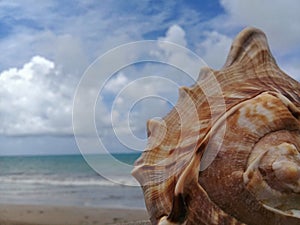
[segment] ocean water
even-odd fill
[[[101,165],[96,169],[98,172],[91,168],[81,155],[47,156],[10,156],[0,157],[0,203],[21,204],[65,205],[70,206],[110,207],[117,208],[145,208],[143,196],[141,189],[132,177],[130,173],[133,163],[139,156],[138,154],[117,154],[112,156],[116,163],[111,162],[107,155],[92,155],[88,161],[93,160],[93,165]],[[125,170],[122,165],[129,167]]]

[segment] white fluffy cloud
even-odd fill
[[[185,38],[186,34],[185,32],[179,25],[175,24],[170,27],[169,28],[166,33],[166,36],[161,38],[160,39],[160,40],[172,42],[180,45],[185,46],[187,45],[186,36]]]
[[[71,100],[69,88],[59,82],[60,73],[55,67],[55,63],[40,56],[35,56],[21,68],[14,68],[4,71],[0,74],[0,116],[2,123],[0,130],[0,134],[5,135],[13,135],[52,134],[56,135],[63,134],[70,134],[71,130]]]

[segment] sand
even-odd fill
[[[7,205],[2,204],[0,207],[0,225],[100,225],[117,224],[144,225],[149,224],[147,210],[131,209],[118,209],[100,208],[78,207],[56,206],[25,205]]]

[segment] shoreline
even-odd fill
[[[56,205],[58,206],[48,205],[13,204],[6,204],[0,203],[0,224],[3,225],[98,225],[121,224],[128,224],[132,225],[137,224],[150,224],[148,215],[145,209],[117,208],[94,207],[66,206]]]

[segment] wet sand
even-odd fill
[[[0,204],[0,224],[3,225],[97,225],[120,224],[141,225],[150,224],[148,221],[148,215],[146,210],[132,209],[116,209],[102,208],[57,206],[24,205],[14,205]]]

